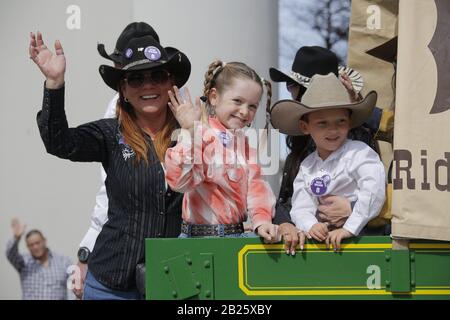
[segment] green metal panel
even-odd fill
[[[389,278],[390,287],[389,291],[398,294],[409,294],[411,291],[411,284],[410,251],[408,250],[389,250],[387,255],[390,256],[390,263],[389,268],[390,280]]]
[[[195,275],[192,271],[191,267],[192,263],[191,259],[188,254],[184,254],[165,260],[161,261],[161,267],[164,272],[164,277],[170,287],[170,291],[172,298],[177,299],[185,299],[195,297],[199,294],[199,289],[196,285],[197,281]]]
[[[293,257],[285,254],[282,244],[263,244],[259,238],[146,239],[147,299],[179,299],[186,297],[197,299],[369,299],[450,299],[450,243],[427,242],[410,244],[410,249],[402,252],[393,252],[390,237],[361,237],[345,241],[340,252],[336,253],[322,245],[310,242],[305,245],[306,250]],[[170,278],[165,275],[161,263],[177,257],[183,267],[181,256],[191,260],[189,268],[181,267],[179,273]],[[184,294],[173,295],[174,288],[173,283],[177,283],[177,288],[184,287],[180,284],[187,282]]]
[[[422,242],[420,243],[414,243],[410,244],[411,258],[414,268],[412,272],[411,285],[418,291],[428,294],[439,292],[448,298],[450,293],[450,246],[448,242],[444,243],[434,242],[430,244]]]

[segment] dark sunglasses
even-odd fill
[[[170,77],[170,73],[165,70],[161,69],[143,73],[144,72],[132,73],[128,74],[124,79],[130,87],[134,88],[138,88],[144,85],[144,83],[149,83],[155,85],[166,83]]]

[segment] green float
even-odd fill
[[[282,244],[263,244],[259,238],[146,239],[146,295],[147,299],[198,299],[202,300],[221,299],[243,300],[259,299],[446,299],[450,299],[450,242],[411,241],[404,250],[393,250],[391,237],[365,237],[353,238],[344,242],[339,252],[327,249],[324,244],[308,242],[304,251],[298,251],[294,257],[286,255]]]

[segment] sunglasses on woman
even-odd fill
[[[155,85],[166,83],[170,79],[170,74],[167,70],[159,69],[161,70],[156,70],[148,72],[134,72],[127,75],[124,80],[130,87],[134,88],[138,88],[144,85],[144,83],[149,83]]]

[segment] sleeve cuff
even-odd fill
[[[267,223],[271,224],[272,223],[272,219],[270,216],[270,214],[262,213],[257,213],[251,218],[252,222],[252,228],[254,232],[255,232],[257,228],[263,224]]]
[[[99,231],[94,229],[91,226],[79,245],[79,247],[86,247],[92,252],[97,238],[100,232]]]
[[[367,220],[359,216],[354,213],[352,213],[345,223],[343,227],[345,229],[353,234],[353,235],[357,236],[367,223],[369,221],[364,221]]]

